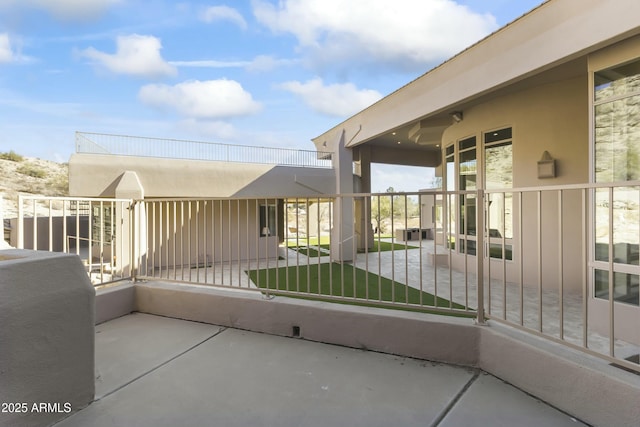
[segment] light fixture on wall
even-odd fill
[[[537,163],[538,179],[555,178],[556,176],[555,163],[555,159],[552,158],[548,151],[544,151],[541,159]]]
[[[459,111],[454,111],[456,112],[451,113],[451,116],[456,123],[458,123],[462,121],[463,119],[463,112]]]

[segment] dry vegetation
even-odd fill
[[[19,194],[29,194],[51,196],[68,196],[68,165],[40,159],[25,157],[12,151],[0,153],[0,192],[3,196],[3,210],[5,219],[17,216],[17,202]]]

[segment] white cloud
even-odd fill
[[[242,29],[247,29],[247,24],[245,20],[241,14],[235,9],[224,5],[223,5],[218,6],[213,6],[209,7],[203,11],[200,17],[203,21],[209,23],[221,21],[228,21],[236,25]]]
[[[181,115],[190,118],[214,120],[249,115],[257,112],[261,109],[261,105],[253,99],[250,93],[244,90],[237,81],[223,79],[219,80],[200,81],[196,80],[183,82],[173,86],[162,84],[151,84],[143,86],[138,93],[140,101],[149,106],[162,109],[172,109]]]
[[[270,71],[278,67],[292,65],[297,63],[300,61],[288,59],[279,59],[272,56],[264,55],[260,55],[249,61],[236,60],[236,61],[204,60],[182,61],[170,61],[169,64],[178,67],[203,68],[245,68],[250,71],[255,72],[259,72]]]
[[[206,68],[243,68],[251,65],[251,61],[229,61],[207,60],[196,60],[192,61],[170,61],[169,64],[179,67]]]
[[[160,41],[157,37],[133,34],[135,35],[121,36],[117,38],[117,48],[115,54],[110,54],[99,51],[92,47],[80,52],[80,55],[88,58],[94,61],[101,66],[114,73],[121,74],[126,74],[143,77],[154,78],[166,76],[172,76],[177,74],[175,67],[164,61],[160,53],[162,46]]]
[[[266,55],[259,55],[253,59],[247,68],[249,71],[256,72],[261,72],[270,71],[279,67],[283,66],[287,66],[294,65],[300,61],[297,60],[276,58],[272,56]]]
[[[497,28],[496,18],[487,14],[478,14],[452,0],[396,0],[392,2],[385,0],[351,0],[347,2],[340,0],[283,0],[275,4],[260,0],[253,0],[254,14],[260,22],[275,32],[290,33],[297,37],[300,47],[310,54],[312,60],[322,64],[340,62],[347,65],[375,64],[400,69],[421,69],[441,61],[462,50]]]
[[[14,54],[12,49],[10,40],[8,34],[4,33],[5,34],[0,34],[0,64],[5,63],[11,63],[14,59]]]
[[[16,40],[10,38],[8,33],[0,33],[0,64],[15,63],[26,63],[35,62],[34,58],[26,56],[21,54],[19,46],[16,46]]]
[[[49,13],[58,19],[66,21],[81,21],[89,19],[95,19],[106,11],[110,7],[123,1],[121,0],[0,0],[0,7],[17,6],[23,8],[31,8],[43,10]]]
[[[354,114],[382,98],[381,94],[374,90],[359,90],[351,83],[324,85],[322,79],[317,78],[304,83],[293,81],[287,82],[280,85],[280,87],[297,95],[313,110],[319,113],[333,116],[346,117]]]

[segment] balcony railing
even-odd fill
[[[331,168],[331,153],[315,151],[228,144],[183,140],[154,138],[131,136],[76,132],[76,153],[167,158],[178,159],[267,164],[285,166],[315,168]]]
[[[70,253],[79,256],[84,265],[91,282],[95,285],[99,285],[131,278],[130,257],[130,247],[132,243],[129,238],[132,234],[130,215],[132,200],[116,199],[95,199],[54,197],[48,198],[20,195],[18,202],[18,217],[14,221],[17,229],[15,246],[21,249],[44,250],[52,252]]]
[[[638,292],[638,251],[640,235],[640,187],[635,183],[628,185],[588,185],[480,191],[324,195],[312,198],[291,198],[275,195],[266,198],[137,200],[132,202],[94,199],[86,201],[92,208],[89,230],[99,230],[88,237],[76,232],[73,236],[88,238],[98,248],[120,243],[115,264],[125,269],[119,277],[168,281],[245,290],[267,296],[280,295],[448,314],[504,323],[580,351],[593,354],[625,368],[640,372],[640,365],[634,359],[640,352],[637,339],[630,338],[638,324],[625,324],[624,318],[637,318],[640,302]],[[36,221],[29,225],[22,221],[19,233],[31,228],[34,236],[47,230],[50,240],[57,235]],[[80,201],[73,199],[63,212],[80,217]],[[114,228],[113,237],[99,237],[115,223],[124,225]],[[91,257],[89,264],[104,265],[104,249],[101,258]],[[56,245],[35,243],[33,248],[50,250]],[[67,245],[64,250],[78,253],[78,246]],[[69,225],[61,236],[69,236]],[[32,207],[33,217],[41,215]]]

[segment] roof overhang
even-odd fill
[[[587,72],[587,55],[609,45],[640,33],[637,17],[640,13],[640,2],[632,0],[549,0],[527,14],[492,34],[449,60],[312,140],[318,149],[331,150],[343,130],[347,148],[362,144],[428,151],[436,149],[444,130],[456,120],[453,114],[496,97],[540,84],[573,77]]]

